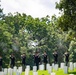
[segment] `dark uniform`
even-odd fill
[[[58,61],[58,53],[55,51],[53,54],[54,60],[55,65]]]
[[[65,54],[65,61],[67,67],[69,60],[69,53],[67,52],[65,52],[64,56]]]
[[[39,63],[41,59],[40,58],[39,54],[37,52],[34,56],[34,62],[37,67],[37,71],[39,68]]]
[[[12,54],[10,57],[10,65],[12,69],[15,65],[15,56]]]
[[[46,69],[47,59],[47,55],[45,51],[43,55],[43,60],[45,68],[46,71]]]
[[[22,62],[23,72],[25,69],[26,61],[26,57],[24,53],[23,55],[21,55]]]
[[[0,55],[0,71],[2,71],[2,57]]]

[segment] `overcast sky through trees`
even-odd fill
[[[44,17],[47,15],[51,16],[55,14],[58,16],[59,14],[58,15],[59,11],[56,9],[55,8],[55,2],[59,2],[59,0],[1,0],[1,7],[2,7],[5,14],[10,13],[8,12],[15,13],[13,12],[26,13],[28,15],[30,15],[34,17],[41,17],[39,18]]]

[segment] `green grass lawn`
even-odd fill
[[[72,71],[68,70],[68,74],[64,74],[64,71],[62,69],[58,69],[58,71],[53,70],[54,73],[55,71],[56,75],[67,75],[72,74],[76,75],[76,69],[75,69]],[[47,70],[43,70],[43,71],[38,70],[38,75],[50,75]],[[29,75],[33,75],[33,72],[31,70]],[[21,75],[25,75],[24,71]]]
[[[68,70],[68,74],[64,74],[64,71],[61,69],[56,70],[58,71],[53,70],[54,73],[55,71],[56,75],[67,75],[72,74],[76,75],[76,69],[75,69],[72,71]],[[47,70],[38,70],[38,75],[50,75]],[[31,70],[29,75],[33,75],[33,70],[32,72]],[[24,73],[23,71],[21,75],[25,75],[25,71]],[[14,73],[14,75],[15,75],[15,74]]]

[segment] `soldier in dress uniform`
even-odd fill
[[[2,56],[0,54],[0,71],[2,71]]]
[[[58,54],[56,49],[53,53],[54,60],[54,64],[57,64],[58,62]]]
[[[46,65],[48,61],[47,62],[48,57],[47,59],[47,54],[45,50],[43,56],[43,61],[45,69],[46,71]]]
[[[69,59],[69,52],[67,50],[64,54],[66,66],[68,65]]]
[[[21,56],[22,62],[23,72],[25,70],[26,60],[26,54],[24,52]]]
[[[37,71],[39,69],[39,65],[41,58],[40,60],[39,52],[35,52],[34,58],[34,62],[37,67]]]
[[[15,57],[13,53],[10,55],[10,65],[12,69],[15,65]]]

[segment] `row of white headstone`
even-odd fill
[[[4,68],[2,72],[0,72],[0,75],[13,75],[14,72],[16,75],[21,75],[22,71],[22,67],[17,67],[19,68],[15,67],[12,69],[10,68],[6,69],[8,68]],[[70,62],[69,65],[69,67],[64,64],[66,63],[61,63],[60,66],[61,70],[62,68],[64,72],[66,75],[68,72],[68,67],[70,70],[74,70],[76,67],[76,63]],[[46,70],[48,70],[48,73],[51,75],[56,75],[53,71],[53,69],[57,71],[59,68],[58,64],[54,64],[54,62],[51,66],[49,63],[46,65]],[[30,70],[30,66],[28,65],[27,64],[25,71],[25,75],[29,75]],[[33,75],[38,75],[37,68],[36,66],[33,66]],[[42,64],[40,65],[39,66],[39,70],[44,70],[44,65]],[[69,75],[73,75],[75,74],[71,74]]]
[[[7,69],[7,68],[2,69],[4,70],[0,72],[0,75],[13,75],[15,72],[15,75],[21,75],[22,71],[22,67],[19,67],[17,70],[17,67],[12,68],[14,69],[10,68]]]

